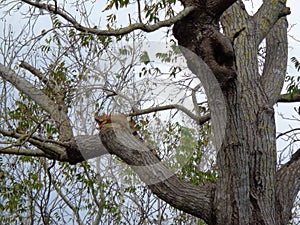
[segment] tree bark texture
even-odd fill
[[[294,178],[299,177],[299,171],[291,169],[287,179],[291,179],[289,188],[283,190],[279,183],[288,183],[275,178],[280,174],[276,169],[276,147],[275,126],[273,106],[278,100],[285,76],[287,59],[287,23],[285,18],[280,18],[288,11],[283,1],[270,1],[262,6],[256,15],[252,17],[247,14],[245,8],[241,2],[236,3],[225,12],[221,19],[224,35],[219,32],[218,21],[219,12],[207,12],[205,7],[200,6],[186,17],[174,25],[173,32],[180,45],[197,55],[208,65],[220,86],[225,100],[227,121],[225,131],[225,136],[217,157],[218,173],[218,180],[214,194],[213,211],[214,219],[208,222],[212,224],[287,224],[289,218],[285,215],[291,215],[292,203],[299,189],[299,184],[295,185],[298,181]],[[264,38],[266,42],[266,55],[263,72],[259,73],[257,54],[259,45]],[[203,74],[191,58],[187,50],[184,50],[190,69],[203,81]],[[216,116],[217,112],[211,112],[212,120],[217,120]],[[209,103],[213,102],[212,96],[207,95]],[[204,84],[205,89],[209,89],[208,84]],[[282,198],[284,192],[287,199]]]

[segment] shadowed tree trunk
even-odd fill
[[[180,45],[188,49],[204,60],[211,70],[219,83],[225,100],[227,120],[224,139],[217,156],[218,176],[213,203],[213,216],[210,224],[287,224],[291,208],[283,210],[281,206],[285,200],[278,193],[284,192],[292,203],[296,196],[294,191],[280,190],[278,182],[284,182],[276,180],[276,147],[275,126],[273,105],[278,100],[285,76],[287,59],[287,23],[285,18],[280,18],[290,11],[281,2],[274,1],[263,5],[255,16],[250,17],[241,2],[235,4],[222,15],[221,22],[225,35],[219,34],[219,18],[221,11],[209,10],[211,5],[202,6],[174,25],[173,31]],[[266,57],[263,72],[259,73],[257,54],[259,45],[264,38],[266,42]],[[226,9],[228,1],[211,1],[213,6],[220,5],[219,9]],[[202,79],[201,71],[190,62],[189,66],[198,77]],[[290,182],[291,190],[299,189],[298,185]],[[212,112],[212,121],[216,120],[217,112]],[[207,95],[209,102],[214,101],[214,96]],[[299,172],[295,171],[291,176],[299,176]],[[207,90],[212,83],[209,83],[204,86]]]

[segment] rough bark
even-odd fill
[[[174,25],[173,32],[180,45],[197,55],[208,65],[220,86],[226,103],[226,130],[224,140],[218,153],[217,160],[219,171],[219,175],[214,196],[214,224],[287,224],[288,220],[285,214],[291,214],[291,207],[286,201],[279,205],[285,205],[285,210],[276,206],[278,202],[282,201],[281,197],[275,194],[276,180],[276,149],[275,126],[273,107],[279,97],[285,74],[287,58],[286,19],[278,19],[289,12],[282,1],[267,1],[253,18],[249,16],[241,2],[235,4],[222,16],[222,23],[225,35],[220,34],[217,22],[220,12],[206,12],[208,5],[201,5],[186,17]],[[266,39],[267,51],[263,75],[259,74],[257,59],[258,46],[265,37]],[[191,55],[187,50],[182,50],[188,62],[189,68],[203,81],[203,73]],[[298,186],[290,182],[290,203],[294,199]],[[299,174],[295,172],[287,177],[295,182]],[[211,120],[216,120],[215,113],[211,110]],[[212,96],[207,95],[209,103],[213,102]],[[210,89],[209,85],[204,84],[204,89]]]

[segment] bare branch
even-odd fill
[[[37,69],[31,65],[23,61],[20,63],[20,67],[25,69],[32,73],[34,75],[39,78],[39,80],[43,82],[45,85],[50,86],[49,80],[45,78],[44,74]]]
[[[38,149],[33,150],[33,149],[22,148],[20,147],[14,148],[10,147],[8,148],[6,147],[0,148],[0,153],[3,154],[20,155],[26,156],[41,157],[46,157],[52,159],[53,159],[53,155],[50,155],[45,152],[42,151]]]
[[[153,107],[146,109],[141,110],[137,110],[134,112],[129,114],[128,116],[134,116],[141,115],[154,112],[162,111],[164,110],[177,109],[181,111],[187,115],[192,119],[197,122],[198,125],[201,125],[210,120],[210,116],[211,115],[207,114],[203,116],[199,116],[194,114],[186,108],[184,106],[176,104],[171,104],[169,105]]]
[[[67,198],[67,194],[66,196],[62,191],[61,187],[57,187],[59,186],[54,182],[53,181],[53,186],[57,193],[62,199],[64,202],[70,209],[74,214],[76,219],[76,221],[79,225],[83,225],[84,224],[80,216],[79,211],[74,203]]]
[[[90,159],[101,156],[108,153],[107,149],[102,143],[99,135],[83,135],[75,136],[73,141],[69,142],[63,142],[47,139],[45,139],[28,134],[23,134],[12,131],[7,131],[0,128],[0,134],[7,137],[11,137],[16,139],[15,143],[8,147],[2,147],[0,153],[9,154],[13,154],[44,157],[61,161],[66,161],[72,164],[74,164]],[[38,148],[40,150],[35,150],[23,149],[22,151],[18,151],[25,142],[27,142]],[[11,147],[16,147],[16,149]]]
[[[33,100],[46,111],[50,114],[55,113],[56,109],[54,102],[49,98],[41,91],[33,86],[31,83],[17,75],[17,74],[2,64],[0,64],[0,76],[5,80],[9,82],[20,91],[28,96]]]
[[[298,131],[300,130],[300,128],[294,128],[296,129],[292,129],[287,131],[283,133],[281,133],[278,135],[277,135],[276,139],[278,139],[278,138],[288,134],[289,133],[293,132]]]
[[[271,105],[275,104],[278,100],[284,81],[286,72],[288,55],[288,49],[287,30],[288,24],[286,18],[281,18],[273,27],[270,31],[266,38],[266,55],[265,60],[262,77],[262,84],[267,95]]]
[[[51,13],[59,15],[67,21],[74,26],[74,28],[80,31],[92,34],[98,35],[111,36],[115,36],[124,35],[129,33],[135,30],[141,30],[147,32],[151,32],[159,29],[163,27],[168,27],[172,25],[177,21],[181,19],[186,16],[196,8],[192,6],[191,7],[187,7],[182,11],[175,16],[169,19],[155,23],[156,24],[147,25],[143,23],[138,23],[132,24],[129,26],[123,28],[107,30],[102,30],[94,28],[86,27],[82,25],[71,15],[62,9],[58,8],[57,9],[52,5],[51,5],[44,3],[40,3],[36,1],[24,0],[21,1],[23,2],[33,6],[47,11]]]
[[[141,11],[141,7],[140,0],[137,0],[138,10],[138,15],[139,23],[142,23]]]

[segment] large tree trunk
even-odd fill
[[[224,96],[226,125],[225,132],[217,157],[218,179],[214,196],[212,224],[287,224],[289,217],[282,218],[282,214],[290,213],[291,205],[287,211],[283,212],[278,203],[282,201],[276,195],[276,143],[274,113],[273,106],[278,98],[283,84],[287,58],[287,36],[286,32],[287,24],[285,19],[277,20],[285,9],[284,5],[278,4],[275,12],[270,11],[274,8],[262,7],[255,17],[250,17],[246,12],[243,5],[239,3],[232,6],[222,17],[222,24],[226,37],[219,34],[218,13],[214,14],[205,7],[201,7],[182,20],[176,23],[173,29],[175,35],[189,64],[189,68],[200,78],[205,88],[210,106],[217,100],[211,91],[207,91],[216,83],[203,81],[205,76],[203,72],[203,66],[196,65],[195,54],[207,64],[217,81]],[[263,73],[259,73],[257,54],[259,45],[269,32],[266,39],[267,49]],[[213,122],[220,123],[219,113],[220,109],[210,107]],[[260,16],[264,13],[269,13],[270,24],[265,24],[264,18]],[[296,194],[288,193],[291,203]]]

